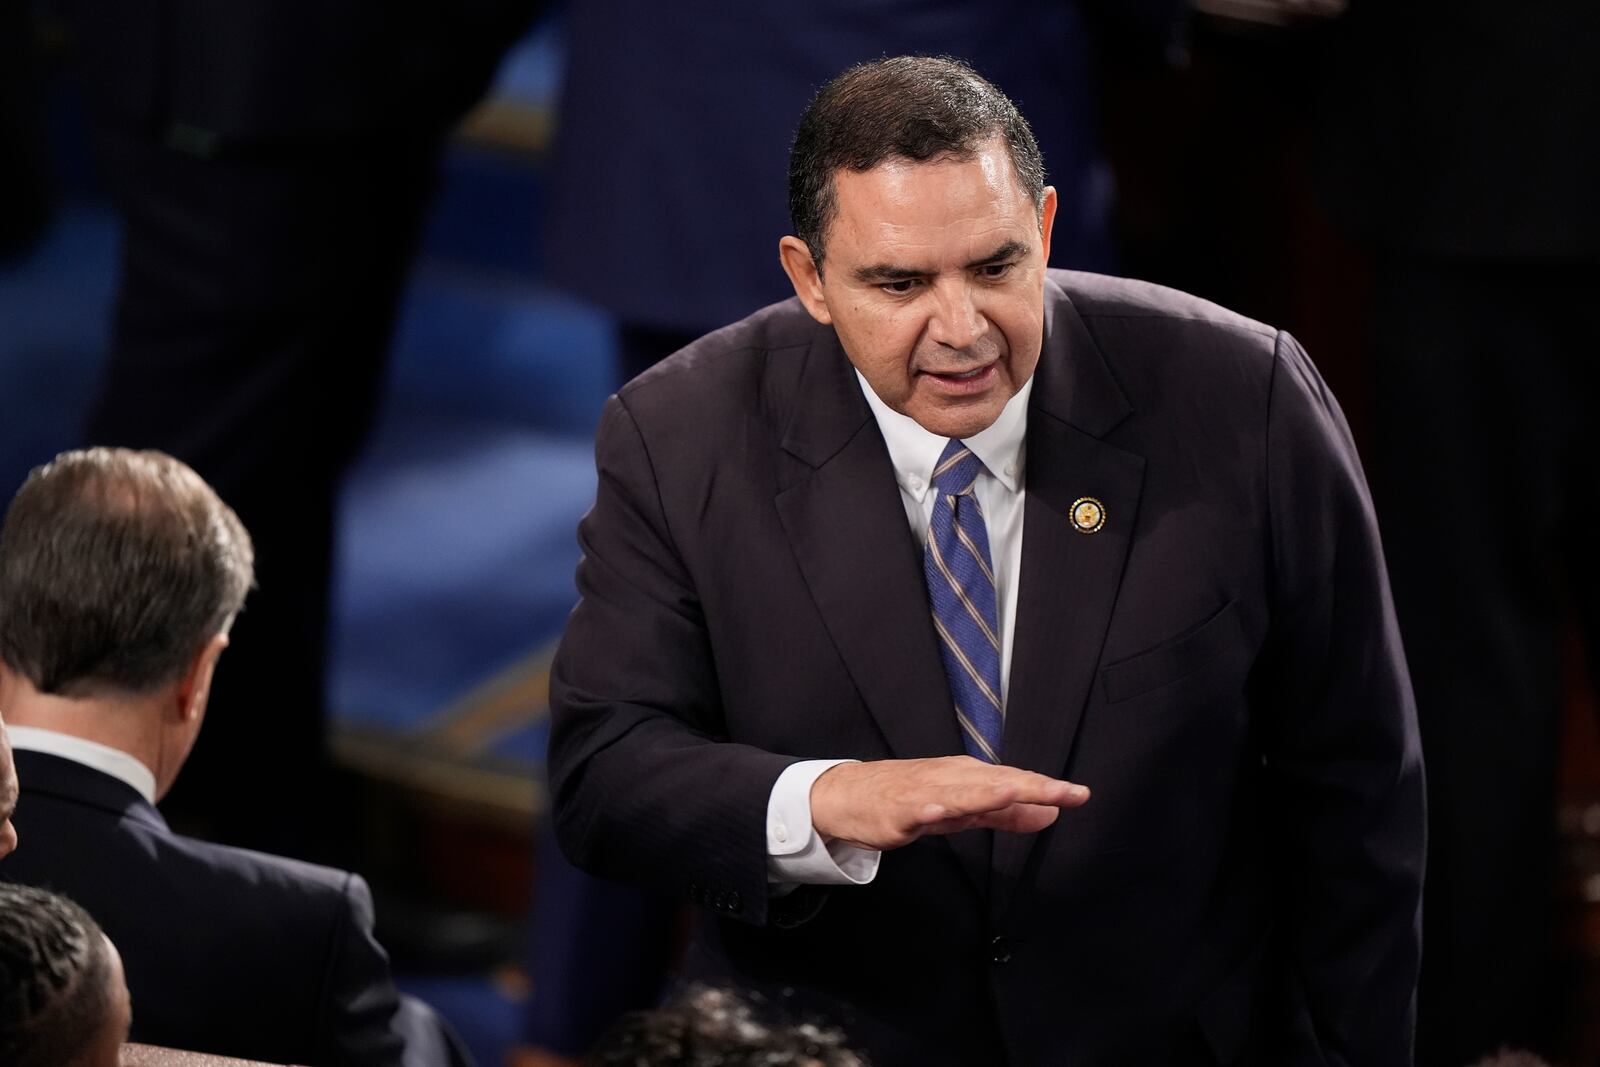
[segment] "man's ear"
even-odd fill
[[[176,717],[182,722],[197,721],[204,714],[216,665],[222,652],[230,641],[226,633],[219,633],[214,635],[201,647],[178,686],[174,706]]]
[[[831,316],[824,296],[820,272],[807,244],[795,236],[786,236],[780,239],[779,248],[781,263],[792,284],[797,296],[814,319],[825,325],[831,324]]]
[[[1058,197],[1054,186],[1045,186],[1043,193],[1043,199],[1040,215],[1041,242],[1043,255],[1043,265],[1047,267],[1049,263],[1052,229],[1058,206]]]

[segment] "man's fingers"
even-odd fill
[[[1086,786],[1025,771],[1025,776],[1017,785],[1015,799],[1017,803],[1047,805],[1057,808],[1070,808],[1080,806],[1090,798],[1090,791]]]
[[[976,783],[955,786],[935,797],[925,810],[937,806],[945,809],[933,819],[960,815],[977,815],[1005,810],[1017,804],[1038,805],[1060,808],[1079,807],[1089,799],[1089,790],[1082,785],[1006,768],[994,768],[999,774]]]
[[[971,815],[944,819],[927,824],[918,828],[917,836],[947,835],[978,827],[983,816]]]
[[[976,825],[1002,831],[1021,833],[1032,833],[1040,831],[1054,823],[1060,814],[1061,808],[1051,805],[1015,804],[1005,809],[988,813],[977,818]]]
[[[946,835],[976,828],[984,828],[1019,833],[1032,833],[1045,829],[1056,821],[1062,808],[1052,805],[1018,804],[992,811],[962,815],[948,815],[929,819],[911,832],[916,836]]]
[[[966,756],[916,760],[843,763],[827,770],[814,781],[810,797],[813,826],[825,839],[846,841],[877,849],[896,848],[926,834],[949,834],[980,825],[1028,833],[1052,824],[1058,810],[1080,806],[1090,798],[1087,787],[1017,768],[984,763]]]

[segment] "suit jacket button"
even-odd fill
[[[739,911],[742,903],[740,895],[737,891],[729,891],[727,895],[727,909],[731,912],[735,912]]]
[[[1005,964],[1011,960],[1011,951],[1008,940],[1003,936],[995,936],[990,943],[990,960],[996,964]]]

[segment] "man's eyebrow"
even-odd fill
[[[982,257],[967,264],[968,269],[991,265],[1021,257],[1029,251],[1029,247],[1026,243],[1010,239],[989,255]]]
[[[856,281],[869,284],[877,284],[921,278],[938,272],[929,269],[887,264],[880,264],[855,269],[851,274]],[[966,264],[965,269],[972,269],[1007,261],[1024,256],[1029,250],[1029,246],[1024,242],[1009,239],[992,252]]]
[[[857,268],[852,275],[856,281],[866,283],[880,283],[907,280],[912,280],[926,276],[933,272],[929,270],[895,265],[883,264]]]

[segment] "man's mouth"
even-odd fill
[[[970,387],[987,384],[995,371],[999,361],[992,361],[981,366],[961,371],[942,371],[927,370],[921,371],[924,375],[942,384],[953,387]]]

